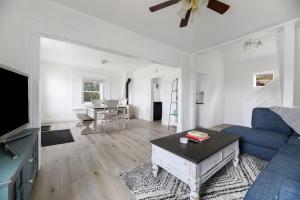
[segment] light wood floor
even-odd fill
[[[113,131],[114,132],[93,134],[84,136],[80,134],[80,128],[75,128],[76,122],[54,124],[51,129],[65,129],[70,128],[76,142],[71,143],[46,147],[42,149],[42,166],[37,178],[33,191],[32,200],[128,200],[134,199],[126,186],[119,178],[119,173],[127,170],[133,168],[143,162],[150,162],[151,150],[150,140],[173,134],[175,130],[169,130],[165,127],[157,123],[153,123],[140,120],[129,120],[127,130]]]

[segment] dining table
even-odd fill
[[[119,105],[113,108],[110,108],[103,104],[101,105],[87,105],[86,108],[86,114],[89,115],[89,111],[93,111],[92,112],[94,120],[94,133],[97,133],[98,127],[98,120],[99,122],[98,114],[102,112],[102,113],[106,110],[112,109],[116,108],[114,109],[126,109],[126,106],[124,105]]]

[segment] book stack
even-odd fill
[[[189,131],[186,136],[188,139],[199,141],[203,141],[209,139],[209,138],[208,134],[203,132],[197,131]]]

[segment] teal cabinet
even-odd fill
[[[38,171],[38,156],[38,137],[39,129],[27,129],[18,134],[27,134],[28,132],[33,133],[30,135],[10,143],[9,144],[13,151],[18,155],[18,159],[13,159],[8,156],[3,150],[0,150],[0,200],[30,200],[31,193]]]

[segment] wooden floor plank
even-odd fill
[[[71,143],[45,147],[42,150],[42,167],[38,175],[32,194],[32,200],[123,200],[133,200],[134,198],[130,193],[126,185],[119,178],[120,173],[132,168],[143,162],[149,162],[151,157],[151,149],[150,140],[170,135],[175,133],[174,129],[170,130],[161,124],[134,119],[135,120],[128,120],[127,128],[108,132],[109,133],[101,133],[86,135],[80,135],[81,128],[76,127],[76,122],[57,123],[52,125],[52,130],[70,129],[74,138],[75,142]]]

